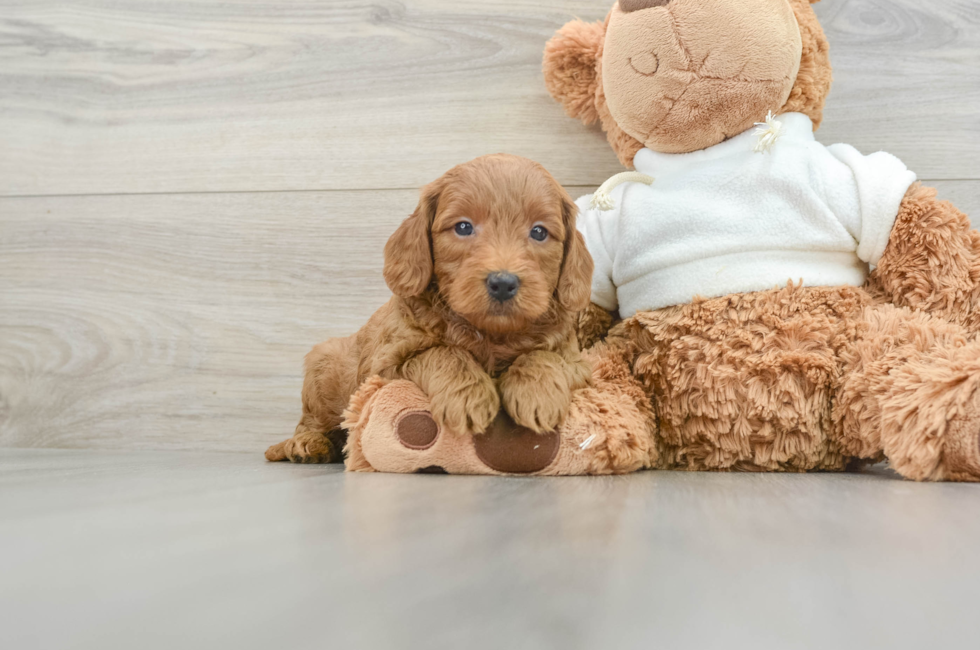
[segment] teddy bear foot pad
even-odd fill
[[[486,432],[472,437],[472,443],[477,457],[488,467],[498,472],[512,474],[529,474],[545,470],[556,458],[560,444],[559,435],[555,431],[539,434],[528,428],[517,425],[506,412],[501,411]],[[405,414],[397,420],[394,429],[401,444],[410,449],[423,450],[433,446],[439,435],[439,428],[429,412],[415,411]],[[422,473],[440,473],[446,470],[436,465],[417,470]]]

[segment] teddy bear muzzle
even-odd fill
[[[799,72],[803,39],[791,5],[785,0],[621,0],[607,20],[600,67],[604,103],[617,127],[644,146],[662,153],[685,153],[706,148],[749,129],[771,111],[777,112],[786,103]]]

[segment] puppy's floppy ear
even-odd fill
[[[590,305],[591,291],[591,283],[594,265],[582,235],[576,228],[577,207],[562,188],[562,209],[566,232],[564,247],[564,256],[556,294],[560,304],[570,311],[581,311]]]
[[[605,33],[604,22],[587,23],[578,19],[564,25],[546,44],[543,61],[543,70],[547,89],[554,99],[560,101],[568,114],[588,125],[595,123],[599,118],[596,102],[598,87],[598,66],[601,48]]]
[[[404,298],[414,297],[422,294],[432,281],[433,269],[430,230],[434,219],[443,185],[440,179],[422,188],[419,203],[412,215],[405,219],[386,244],[384,251],[384,266],[383,275],[388,286],[395,295]]]

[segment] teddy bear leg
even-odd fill
[[[980,232],[972,229],[968,217],[949,202],[937,200],[936,190],[916,183],[906,193],[883,256],[869,278],[867,286],[871,292],[894,304],[925,312],[962,325],[973,335],[980,331]]]
[[[632,362],[635,357],[635,347],[626,339],[614,333],[609,338],[584,351],[583,355],[592,365],[592,385],[575,392],[566,418],[559,430],[563,440],[572,443],[564,445],[559,461],[567,457],[566,466],[576,468],[576,473],[593,474],[621,474],[657,466],[659,454],[657,418],[651,401],[640,382],[632,374]]]
[[[849,287],[808,287],[790,284],[785,288],[696,301],[691,304],[638,314],[623,323],[639,350],[632,372],[642,382],[657,411],[660,454],[657,466],[666,469],[726,471],[779,471],[842,470],[846,463],[832,434],[832,410],[841,375],[841,347],[856,337],[853,332],[871,298],[861,289]]]
[[[596,391],[591,388],[577,390],[567,424],[559,430],[540,434],[518,425],[502,409],[483,435],[467,435],[443,429],[432,416],[429,398],[414,384],[406,380],[387,381],[379,377],[369,378],[352,397],[343,425],[350,433],[345,451],[348,471],[408,473],[412,472],[463,474],[560,475],[621,473],[648,466],[652,439],[646,435],[649,421],[640,417],[634,403],[622,395],[629,392],[628,367],[622,381],[617,382],[617,391]],[[600,363],[600,367],[608,369],[608,364]]]
[[[840,445],[845,455],[868,460],[888,459],[892,467],[905,477],[916,480],[980,481],[980,342],[972,341],[963,327],[929,315],[890,305],[876,305],[865,309],[861,335],[843,352],[843,379],[834,405]]]

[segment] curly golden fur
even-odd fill
[[[572,391],[589,384],[590,367],[580,354],[575,332],[578,312],[588,306],[593,262],[575,225],[576,207],[566,192],[543,167],[526,159],[502,154],[486,156],[458,166],[422,189],[418,206],[391,237],[385,248],[384,278],[394,295],[353,337],[326,340],[308,353],[302,399],[304,412],[292,438],[269,448],[265,455],[271,461],[328,462],[340,460],[344,434],[340,427],[349,399],[366,378],[376,375],[389,379],[404,378],[414,382],[431,398],[433,417],[451,431],[482,433],[502,406],[517,423],[539,432],[554,430],[562,420],[570,404]],[[489,294],[488,276],[502,272],[516,276],[520,283],[513,296],[502,300]],[[530,236],[536,226],[547,232],[543,240]]]

